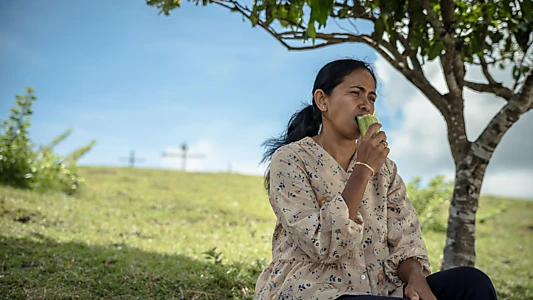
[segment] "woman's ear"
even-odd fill
[[[319,110],[323,112],[327,111],[327,100],[326,102],[327,96],[323,90],[319,89],[318,89],[314,92],[313,96],[315,103],[319,109]]]

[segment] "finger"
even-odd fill
[[[381,155],[383,157],[388,157],[390,152],[390,149],[388,148],[382,148],[385,146],[379,146],[382,147],[375,150],[378,151]]]
[[[374,147],[378,146],[380,142],[388,140],[387,139],[386,134],[382,131],[380,131],[375,137],[371,139]]]
[[[378,134],[376,137],[371,140],[371,143],[374,148],[382,147],[381,146],[380,144],[382,144],[386,142],[386,138],[385,134]],[[387,144],[388,146],[388,143]]]
[[[387,151],[388,147],[388,143],[386,142],[380,142],[380,144],[379,142],[375,148],[375,150],[380,151],[378,152],[385,153]]]
[[[411,300],[418,300],[420,299],[419,296],[412,287],[408,286],[407,286],[405,290],[405,297],[409,298]]]
[[[363,140],[367,141],[373,137],[373,133],[375,133],[378,129],[382,127],[383,126],[379,123],[375,123],[371,125],[370,125],[364,137],[363,136]]]
[[[380,140],[384,140],[385,141],[387,140],[387,136],[385,132],[384,131],[380,131],[381,135],[382,133],[382,138],[380,134]],[[376,137],[378,137],[377,135]],[[378,134],[379,136],[379,133]]]

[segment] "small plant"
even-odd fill
[[[203,253],[208,260],[212,260],[216,265],[221,265],[222,263],[222,258],[221,260],[222,252],[217,251],[217,247],[213,247],[213,248],[207,251],[203,252]]]
[[[37,99],[32,88],[26,88],[26,95],[16,95],[16,106],[12,109],[8,120],[3,121],[0,130],[0,184],[8,185],[24,189],[47,190],[59,190],[69,194],[76,192],[85,180],[78,173],[77,160],[94,146],[94,140],[89,144],[76,150],[65,158],[53,153],[53,147],[70,135],[71,130],[66,131],[47,146],[42,146],[36,149],[28,136],[32,111],[32,105]]]
[[[443,204],[448,203],[452,197],[453,187],[453,181],[447,181],[442,175],[431,179],[427,187],[423,188],[420,187],[421,180],[420,177],[415,177],[412,182],[407,184],[407,194],[416,211],[419,216],[420,223],[423,230],[429,230],[439,232],[445,232],[446,226],[445,216],[443,216],[443,209],[447,209],[448,206]]]

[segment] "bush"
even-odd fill
[[[448,208],[453,192],[453,181],[447,181],[443,175],[432,178],[427,187],[423,188],[420,187],[421,179],[417,177],[407,184],[407,194],[419,217],[422,230],[428,230],[440,232],[446,232],[446,220],[443,210]]]
[[[430,181],[427,187],[423,188],[420,187],[421,177],[415,177],[412,181],[407,184],[407,195],[412,203],[419,217],[422,230],[428,230],[438,232],[445,232],[447,228],[447,212],[453,193],[454,182],[446,180],[442,175],[434,178]],[[507,210],[506,204],[502,203],[481,214],[476,214],[477,222],[482,223],[503,213]]]
[[[28,136],[32,111],[32,105],[37,99],[32,88],[26,88],[26,95],[16,95],[16,106],[12,109],[8,120],[3,121],[0,130],[0,184],[26,189],[41,190],[59,190],[71,195],[77,191],[85,180],[80,176],[76,161],[94,146],[94,140],[89,144],[76,150],[72,153],[63,158],[52,151],[53,147],[66,138],[72,131],[68,130],[47,146],[42,146],[36,149]]]

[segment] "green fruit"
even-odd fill
[[[356,118],[359,128],[361,135],[363,138],[366,134],[370,125],[371,125],[378,122],[377,118],[370,114],[365,114],[367,115],[357,116]],[[373,135],[374,137],[380,131],[379,127]]]

